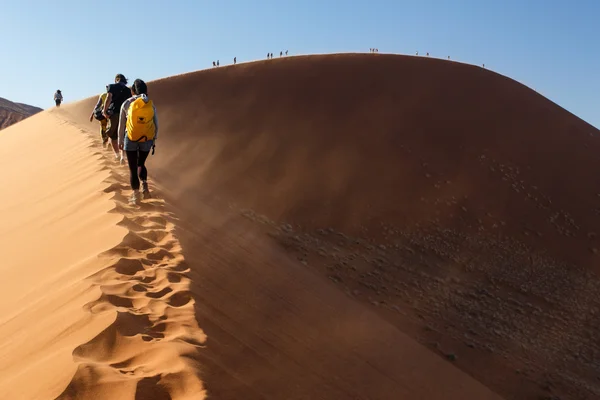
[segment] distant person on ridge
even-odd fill
[[[218,68],[220,64],[219,65],[219,61],[218,59],[216,64]]]
[[[286,50],[285,53],[286,57],[288,54],[288,50]]]
[[[108,121],[106,134],[111,141],[116,160],[121,159],[121,163],[124,162],[122,153],[119,158],[118,137],[119,114],[122,105],[127,99],[131,97],[131,90],[126,86],[127,80],[123,74],[117,74],[115,77],[115,83],[108,85],[107,94],[103,109],[103,114]]]
[[[235,65],[237,61],[236,57],[234,57],[234,65]]]
[[[135,79],[131,89],[133,95],[124,102],[120,112],[118,135],[118,147],[126,152],[130,173],[130,182],[133,192],[130,199],[130,203],[135,204],[140,200],[140,179],[141,181],[143,199],[148,199],[150,195],[147,179],[147,171],[145,163],[150,151],[154,150],[155,142],[158,136],[158,120],[155,106],[152,100],[148,97],[146,83],[140,79]]]
[[[282,57],[283,53],[284,52],[280,51],[280,57]]]
[[[61,101],[62,103],[63,97],[61,91],[62,90],[57,90],[54,95],[54,100],[57,107],[60,107]]]
[[[100,130],[102,141],[104,147],[108,142],[108,137],[106,133],[107,125],[108,121],[103,114],[104,102],[105,104],[108,92],[103,92],[105,93],[100,94],[98,99],[91,113],[89,120],[91,123],[94,118],[99,121],[100,125]],[[108,91],[108,84],[105,89]]]
[[[216,67],[216,63],[214,60],[212,63],[213,67]]]

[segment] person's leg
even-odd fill
[[[100,123],[100,131],[103,145],[106,145],[107,141],[108,143],[107,130],[107,125],[108,121],[106,119],[99,121]]]
[[[126,153],[129,168],[130,172],[130,184],[133,191],[132,195],[129,202],[137,202],[139,198],[139,192],[140,182],[138,176],[138,150],[127,150]]]
[[[118,139],[118,135],[119,113],[110,116],[108,123],[107,135],[111,141],[111,142],[115,157],[115,159],[119,159]]]
[[[150,152],[149,150],[145,151],[148,146],[142,144],[138,152],[138,161],[137,163],[138,167],[137,169],[140,180],[141,180],[142,192],[144,198],[149,198],[150,194],[147,181],[147,169],[145,165],[146,160]]]
[[[147,181],[147,170],[145,164],[145,162],[149,154],[149,151],[143,151],[139,150],[138,153],[138,157],[137,161],[138,171],[139,178],[143,181]]]

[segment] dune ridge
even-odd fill
[[[38,107],[20,103],[12,102],[6,99],[0,97],[0,130],[4,129],[37,113],[43,110]]]

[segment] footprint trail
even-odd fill
[[[177,400],[206,398],[205,390],[199,375],[199,367],[189,355],[194,355],[207,339],[196,322],[193,298],[189,290],[190,281],[186,274],[188,269],[163,200],[155,198],[145,200],[138,206],[128,204],[127,198],[131,192],[128,185],[128,170],[113,159],[107,150],[103,161],[111,171],[105,192],[114,193],[113,200],[116,204],[115,211],[124,215],[120,225],[129,231],[119,245],[101,255],[109,266],[89,278],[93,285],[100,288],[102,295],[84,307],[90,314],[115,313],[114,322],[90,341],[79,346],[72,353],[78,369],[67,387],[56,399],[170,399]],[[97,139],[94,145],[102,146]]]

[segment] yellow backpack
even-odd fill
[[[154,139],[156,128],[154,122],[154,109],[152,100],[150,100],[146,103],[140,96],[130,104],[127,115],[126,127],[128,139],[137,142],[145,142]]]

